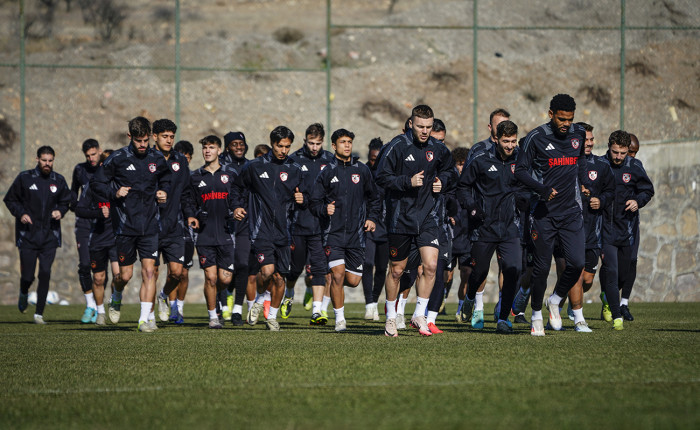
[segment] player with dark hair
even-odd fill
[[[234,218],[242,221],[247,215],[251,241],[251,252],[261,267],[257,277],[258,297],[248,313],[247,321],[251,326],[256,324],[263,306],[264,292],[271,286],[271,304],[266,324],[270,331],[280,331],[277,315],[284,293],[285,277],[289,274],[291,261],[291,236],[289,228],[294,211],[305,207],[307,199],[299,189],[302,183],[302,174],[301,167],[287,156],[294,139],[293,131],[284,126],[278,126],[270,134],[271,151],[245,165],[233,186]]]
[[[639,141],[636,135],[629,133],[631,142],[630,145],[628,152],[628,156],[635,158],[640,148]]]
[[[454,278],[454,271],[459,265],[460,273],[460,281],[458,289],[458,307],[455,318],[458,323],[462,323],[461,313],[467,290],[467,282],[472,271],[472,267],[469,263],[470,259],[471,241],[469,238],[469,226],[468,211],[460,206],[456,216],[451,217],[452,221],[453,237],[452,243],[451,260],[445,279],[446,291],[449,291]],[[465,147],[457,147],[452,152],[452,156],[455,161],[455,166],[460,177],[463,171],[470,150]]]
[[[61,232],[60,221],[69,209],[71,202],[71,192],[63,176],[53,171],[55,152],[50,146],[41,146],[36,153],[37,166],[33,169],[21,172],[14,180],[3,200],[10,212],[15,218],[15,239],[19,252],[21,273],[18,306],[20,312],[25,313],[28,306],[28,291],[34,280],[37,260],[39,264],[36,310],[33,317],[35,324],[45,324],[43,317],[49,286],[51,271],[57,248],[61,246]]]
[[[90,221],[76,215],[75,226],[75,234],[78,253],[78,277],[80,285],[86,300],[86,308],[81,318],[81,323],[95,323],[97,318],[96,303],[92,288],[93,281],[91,276],[90,257],[88,244],[90,235]],[[90,180],[94,175],[99,165],[101,152],[98,141],[94,139],[87,139],[82,144],[82,151],[85,157],[85,162],[77,164],[73,170],[71,186],[72,199],[71,208],[74,212],[81,199]]]
[[[385,222],[386,207],[384,201],[384,191],[381,187],[375,186],[380,205],[380,215],[375,222],[375,229],[366,233],[364,269],[362,273],[362,282],[365,301],[365,320],[379,321],[378,303],[379,297],[384,287],[389,257],[389,252]],[[374,180],[376,173],[378,155],[383,146],[382,138],[376,137],[371,140],[368,147],[367,165],[371,172]]]
[[[201,139],[202,153],[205,164],[190,174],[190,192],[185,193],[185,211],[188,215],[188,223],[197,233],[196,246],[200,264],[205,276],[204,290],[208,313],[210,329],[219,329],[223,327],[216,310],[217,292],[224,291],[231,282],[235,267],[234,262],[235,226],[231,195],[231,188],[238,174],[231,163],[223,167],[218,161],[222,150],[221,140],[216,136],[210,135]]]
[[[312,313],[310,321],[310,325],[326,325],[328,318],[322,314],[323,302],[325,298],[327,266],[325,258],[321,234],[322,230],[318,216],[306,208],[295,211],[291,227],[292,238],[291,255],[291,268],[288,276],[284,300],[280,309],[282,318],[287,318],[291,312],[293,302],[295,285],[299,277],[304,270],[308,260],[311,278]],[[332,153],[323,149],[325,131],[322,124],[315,123],[306,128],[303,147],[290,155],[290,159],[300,166],[302,173],[302,182],[299,189],[312,191],[317,176],[336,161]]]
[[[258,144],[254,149],[254,158],[257,158],[266,154],[271,150],[270,146],[266,144]]]
[[[159,226],[157,203],[165,204],[170,187],[170,170],[164,157],[149,146],[151,134],[151,126],[149,121],[142,117],[135,117],[128,123],[130,144],[114,152],[98,169],[91,184],[99,201],[110,202],[120,268],[120,284],[126,285],[133,275],[133,266],[138,255],[141,261],[141,272],[142,280],[140,292],[141,310],[138,325],[139,332],[152,332],[157,329],[153,308],[153,301],[156,293],[155,270],[155,262],[159,256],[158,246]],[[120,289],[114,289],[110,302],[109,318],[115,324],[119,321],[122,295]]]
[[[363,271],[365,240],[365,233],[375,230],[375,221],[379,216],[379,201],[370,169],[352,155],[353,133],[345,129],[339,129],[333,132],[331,139],[336,158],[335,162],[329,165],[318,174],[311,193],[310,204],[311,211],[319,217],[323,233],[323,242],[328,268],[331,272],[331,294],[335,315],[335,331],[340,332],[347,328],[344,312],[344,285],[355,287],[359,284]]]
[[[608,142],[608,151],[605,157],[613,173],[615,184],[614,202],[605,209],[603,227],[603,238],[601,278],[601,285],[611,311],[614,329],[623,330],[623,319],[633,320],[628,308],[628,301],[631,294],[632,284],[629,280],[635,247],[635,228],[639,222],[639,209],[645,206],[652,198],[654,194],[653,185],[640,160],[627,156],[631,140],[629,134],[622,130],[617,130],[610,135]],[[622,300],[618,297],[622,289]]]
[[[589,195],[584,146],[586,135],[583,127],[573,122],[576,105],[574,99],[566,94],[558,94],[552,98],[548,113],[551,121],[534,129],[526,137],[519,152],[515,170],[516,177],[529,190],[537,194],[538,199],[531,209],[531,224],[530,231],[533,247],[533,269],[531,279],[532,335],[541,337],[545,334],[541,309],[552,259],[554,242],[558,241],[566,263],[566,267],[554,292],[547,301],[549,311],[549,323],[554,330],[560,330],[562,325],[559,304],[578,279],[585,264],[585,239],[583,225],[581,194]]]
[[[377,183],[386,191],[388,241],[389,241],[391,267],[386,281],[387,315],[385,334],[392,337],[398,336],[396,325],[396,301],[399,290],[399,282],[406,266],[412,244],[419,249],[423,271],[417,282],[417,303],[411,324],[427,337],[432,334],[427,325],[425,313],[435,280],[442,225],[443,220],[436,214],[440,204],[437,195],[455,185],[456,177],[454,162],[448,149],[430,136],[434,115],[432,109],[424,104],[413,108],[408,124],[411,129],[393,139],[384,150],[378,166]]]

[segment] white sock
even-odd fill
[[[425,298],[417,297],[416,300],[416,307],[413,316],[424,316],[429,300],[429,298]]]
[[[533,309],[532,313],[531,320],[543,320],[542,313],[542,311],[534,311]]]
[[[575,309],[573,310],[574,316],[574,320],[575,324],[581,322],[581,321],[585,321],[582,308],[580,309]]]
[[[177,303],[178,312],[182,315],[183,314],[184,302],[184,300],[179,300],[178,298]]]
[[[105,309],[104,304],[100,305],[97,305],[97,313],[99,314],[103,314],[105,313]]]
[[[91,293],[84,294],[86,301],[87,307],[89,308],[96,309],[96,303],[95,301],[93,292],[89,292]]]
[[[254,303],[255,303],[255,300],[251,301],[250,300],[246,300],[247,304],[247,309],[251,309],[252,308]]]
[[[371,303],[365,305],[366,311],[366,312],[372,310],[373,306],[373,304]]]
[[[148,315],[148,320],[151,321],[155,321],[155,315],[153,311],[154,310],[151,310]]]
[[[285,293],[285,297],[290,298],[294,298],[294,288],[286,288]]]
[[[396,309],[396,313],[399,314],[405,314],[405,307],[408,300],[409,299],[402,297],[404,296],[399,296],[398,301],[398,308]]]
[[[552,294],[549,299],[549,302],[553,305],[558,306],[559,304],[564,299],[555,293],[552,293]]]
[[[139,318],[139,322],[144,322],[148,321],[148,318],[151,311],[152,306],[152,302],[140,302],[141,306],[140,316]]]
[[[336,310],[334,307],[335,319],[336,321],[340,321],[345,320],[344,313],[344,306]]]
[[[262,304],[264,303],[265,299],[265,294],[257,294],[256,296],[255,303]]]
[[[217,312],[216,314],[216,309],[212,310],[208,310],[209,319],[212,320],[218,319]]]
[[[264,296],[264,301],[271,301],[271,295],[270,291],[265,291]]]
[[[242,305],[235,304],[233,308],[232,314],[242,314]]]
[[[271,306],[269,310],[268,318],[266,319],[271,320],[277,319],[276,318],[279,308],[276,308]]]
[[[432,311],[428,311],[427,322],[428,323],[434,323],[436,322],[436,318],[438,314],[438,312]]]
[[[475,305],[474,310],[479,310],[483,311],[484,307],[483,306],[483,291],[481,292],[477,292],[475,298]]]
[[[620,302],[620,306],[628,306],[629,300],[629,299],[622,298]]]
[[[312,314],[320,313],[321,311],[321,306],[322,302],[318,301],[313,301],[312,304]]]
[[[331,300],[330,296],[325,296],[324,294],[322,301],[322,311],[326,311],[327,312],[328,307],[331,301]]]
[[[464,300],[458,300],[458,305],[457,314],[460,314],[464,303]]]
[[[391,301],[387,300],[386,301],[386,317],[387,319],[396,318],[397,314],[396,305],[396,300]]]

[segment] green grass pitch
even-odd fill
[[[598,320],[599,304],[586,305],[585,314],[594,333],[576,333],[564,315],[565,330],[538,339],[529,335],[529,326],[516,326],[516,335],[498,336],[488,313],[485,330],[476,331],[452,321],[455,304],[448,304],[449,315],[437,319],[445,334],[424,338],[410,328],[395,339],[383,336],[383,323],[364,322],[362,304],[347,305],[348,333],[334,333],[332,316],[327,327],[309,327],[309,314],[297,303],[289,320],[281,320],[281,333],[266,332],[264,324],[219,330],[208,330],[204,305],[186,305],[184,327],[161,323],[157,333],[136,333],[138,305],[125,305],[120,325],[101,328],[80,323],[81,306],[48,306],[45,315],[48,326],[30,324],[33,307],[21,315],[14,306],[0,306],[0,429],[27,428],[58,429],[69,428],[162,429],[198,428],[335,429],[356,428],[418,429],[641,428],[700,428],[700,303],[631,304],[636,321],[625,323],[625,331],[615,332],[608,323]]]

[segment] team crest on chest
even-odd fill
[[[589,171],[588,175],[590,180],[596,180],[597,178],[597,171]]]
[[[288,177],[288,174],[285,172],[281,172],[280,174],[280,178],[283,182],[287,181]]]
[[[179,162],[173,162],[171,165],[172,170],[176,172],[180,170],[180,166]]]
[[[149,163],[148,168],[151,173],[153,173],[156,171],[156,167],[157,168],[155,163]]]
[[[574,149],[578,149],[580,145],[579,139],[575,138],[571,139],[571,144]]]
[[[622,178],[623,182],[628,183],[631,179],[631,174],[629,173],[623,173]]]
[[[57,186],[55,184],[51,184],[49,188],[52,193],[55,193],[57,190]]]
[[[227,184],[229,180],[229,176],[226,174],[222,174],[220,178],[222,183],[225,184]]]
[[[426,154],[426,158],[428,162],[431,162],[433,160],[434,156],[432,151],[427,151]]]
[[[359,183],[360,179],[360,175],[358,174],[352,174],[351,176],[352,182],[356,184]]]

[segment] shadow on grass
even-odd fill
[[[700,333],[700,330],[696,329],[668,329],[658,328],[654,328],[653,331],[666,332],[681,332],[696,333]]]

